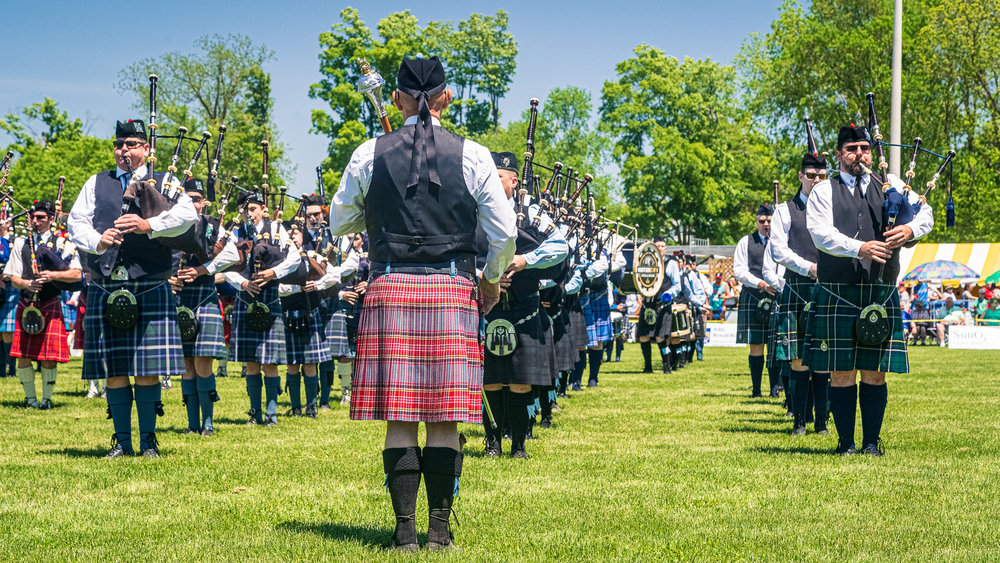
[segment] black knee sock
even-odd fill
[[[598,380],[599,372],[603,357],[603,349],[597,350],[589,350],[589,357],[588,361],[589,365],[589,378],[588,385],[598,385]]]
[[[861,413],[863,436],[862,445],[865,446],[878,443],[887,403],[887,384],[873,385],[862,382],[859,387],[859,404]]]
[[[587,358],[586,350],[579,350],[579,359],[575,365],[569,382],[573,385],[577,385],[581,384],[583,371],[586,366]]]
[[[761,395],[761,386],[764,364],[764,355],[757,356],[749,355],[749,365],[752,383],[752,393],[755,395]]]
[[[417,544],[417,536],[415,524],[415,509],[421,474],[420,448],[415,447],[391,448],[383,450],[383,461],[387,487],[389,491],[396,520],[394,539],[395,545],[408,545]]]
[[[794,395],[792,399],[792,406],[794,414],[794,428],[804,428],[806,424],[807,396],[810,388],[809,380],[810,372],[807,370],[791,370],[790,375],[791,385],[794,389]],[[786,396],[791,394],[786,388]]]
[[[567,390],[568,381],[569,377],[569,372],[564,370],[559,372],[559,377],[557,381],[558,394],[565,394]]]
[[[811,383],[808,394],[807,392],[806,401],[806,416],[805,420],[807,424],[815,421],[813,413],[814,411],[814,395]],[[812,373],[810,370],[810,376]]]
[[[610,362],[613,350],[613,340],[608,340],[610,341],[605,342],[603,350],[605,358],[605,361]]]
[[[552,386],[539,387],[539,395],[541,420],[551,420],[552,416],[552,396],[549,392],[554,389]]]
[[[781,367],[780,363],[778,363],[769,367],[768,366],[769,388],[770,393],[776,392],[776,388],[780,383],[781,379],[780,377]]]
[[[780,372],[781,384],[784,389],[785,399],[785,407],[790,413],[793,409],[793,399],[790,391],[792,384],[792,370],[789,362],[781,362],[781,370]]]
[[[651,348],[652,348],[651,342],[647,341],[645,342],[641,342],[640,346],[644,362],[644,372],[651,372],[652,370]]]
[[[426,488],[429,513],[428,542],[443,545],[451,545],[451,536],[449,525],[452,504],[459,491],[459,480],[463,463],[463,453],[449,448],[427,447],[423,449],[422,467]]]
[[[534,399],[531,393],[519,393],[509,392],[507,403],[507,421],[510,427],[512,443],[510,452],[523,451],[529,424],[529,420],[528,407],[533,404]]]
[[[826,429],[827,421],[827,410],[828,404],[830,375],[827,373],[819,373],[811,372],[812,388],[812,395],[814,400],[815,414],[815,428],[817,432]]]
[[[615,361],[620,361],[620,358],[624,349],[624,340],[616,339],[615,344]]]
[[[667,343],[660,341],[662,342],[657,342],[658,349],[661,357],[663,371],[666,373],[672,372],[672,351],[668,350]]]
[[[848,387],[830,387],[830,405],[838,435],[840,445],[850,445],[854,443],[855,424],[857,405],[857,399],[858,389],[856,384]]]
[[[502,435],[503,421],[506,406],[505,403],[506,394],[504,388],[494,391],[486,391],[485,394],[490,406],[490,411],[494,417],[492,422],[495,424],[495,428],[491,427],[490,422],[484,419],[484,430],[487,441],[495,440],[499,444]]]

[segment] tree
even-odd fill
[[[720,243],[731,242],[738,238],[752,221],[752,209],[760,202],[767,201],[775,166],[774,158],[762,135],[753,129],[752,120],[740,110],[735,90],[735,69],[708,60],[676,59],[651,46],[641,45],[634,50],[635,56],[616,65],[618,81],[604,83],[600,110],[602,130],[613,143],[612,156],[620,168],[623,194],[628,207],[627,221],[639,224],[642,231],[653,234],[662,233],[681,244],[689,243],[692,237],[709,238]]]
[[[381,128],[373,107],[355,88],[360,76],[358,58],[365,58],[385,80],[383,98],[391,126],[395,128],[402,126],[401,115],[391,102],[390,93],[395,90],[396,72],[404,56],[438,55],[445,65],[449,87],[453,89],[453,103],[442,116],[442,126],[465,136],[480,134],[496,126],[499,116],[498,101],[508,90],[515,66],[516,45],[511,34],[506,32],[507,16],[500,10],[495,17],[472,14],[468,20],[459,23],[457,31],[451,22],[428,22],[422,29],[417,19],[408,11],[393,13],[379,21],[376,34],[361,20],[357,10],[347,7],[340,14],[341,20],[319,35],[321,80],[310,86],[309,97],[327,102],[330,110],[314,110],[312,114],[312,132],[329,137],[328,156],[322,164],[326,183],[335,186],[354,149],[365,140],[379,134]]]
[[[270,160],[269,184],[274,187],[281,186],[292,167],[284,158],[284,146],[271,117],[273,105],[270,86],[270,76],[263,67],[275,58],[273,51],[243,35],[210,35],[194,40],[196,52],[191,54],[172,52],[133,63],[119,72],[118,90],[135,96],[134,110],[148,111],[149,73],[158,74],[157,118],[158,132],[165,136],[175,135],[180,126],[188,127],[190,137],[199,141],[203,130],[213,135],[193,173],[203,179],[208,173],[219,125],[227,126],[219,170],[220,182],[228,181],[230,176],[237,175],[241,186],[248,187],[262,183],[261,156],[261,140],[268,140]],[[167,169],[174,142],[166,139],[158,146],[159,170]],[[193,155],[196,145],[191,144],[182,154],[178,167],[182,171]]]
[[[8,149],[16,152],[8,179],[8,186],[13,187],[15,200],[26,206],[35,200],[45,199],[54,201],[58,191],[58,176],[65,176],[64,209],[68,213],[83,184],[91,174],[114,167],[110,135],[105,139],[83,135],[83,122],[78,118],[72,118],[52,99],[46,98],[41,102],[25,107],[19,114],[8,114],[0,123],[0,128],[15,139]]]

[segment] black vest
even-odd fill
[[[867,191],[863,200],[857,199],[838,175],[831,182],[834,226],[844,235],[862,241],[878,240],[884,241],[884,229],[882,207],[885,196],[874,178],[870,178]],[[893,252],[892,258],[884,265],[876,263],[869,259],[864,260],[853,258],[834,256],[821,251],[818,255],[817,267],[818,277],[820,282],[856,284],[861,283],[895,283],[900,269],[898,252]],[[855,191],[861,188],[857,185]]]
[[[788,235],[788,248],[795,254],[808,261],[815,263],[819,260],[819,251],[816,247],[806,226],[806,205],[798,196],[787,202],[787,207],[790,219]],[[785,279],[790,280],[804,277],[790,269],[786,268]]]
[[[131,280],[164,274],[170,270],[172,263],[172,251],[145,234],[126,233],[118,254],[118,263],[125,267]],[[106,171],[96,175],[95,192],[95,207],[93,219],[93,227],[98,233],[102,233],[109,228],[113,227],[115,220],[121,216],[121,211],[123,191],[121,182],[115,175],[116,171]],[[87,269],[96,280],[103,278],[99,264],[99,254],[85,253]],[[133,203],[128,212],[140,214],[137,203]],[[156,173],[155,178],[159,186],[164,174]]]
[[[748,255],[748,268],[751,274],[763,280],[763,265],[764,253],[767,241],[757,231],[748,236],[748,245],[747,249]]]
[[[21,252],[22,268],[22,272],[21,277],[27,280],[31,280],[37,277],[32,271],[31,262],[31,248],[27,239],[25,239]],[[53,283],[45,283],[37,294],[37,300],[44,301],[56,297],[60,295],[60,289],[56,287]],[[26,235],[29,236],[34,236],[34,233]],[[54,253],[59,251],[53,248]]]
[[[407,189],[415,126],[406,126],[376,139],[371,183],[365,198],[365,219],[370,242],[369,259],[374,262],[432,264],[447,262],[455,258],[476,257],[476,229],[478,222],[478,205],[466,186],[462,164],[464,139],[441,128],[435,128],[434,135],[441,186],[432,186],[423,173],[418,185],[411,189]]]

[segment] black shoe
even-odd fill
[[[582,388],[580,384],[578,383],[574,383],[572,386],[572,390],[575,391],[582,391]]]
[[[265,415],[264,420],[264,427],[272,427],[277,425],[277,415]]]
[[[856,452],[855,445],[852,443],[845,445],[840,443],[834,453],[836,455],[843,455],[841,456],[854,455]]]
[[[500,440],[486,438],[484,441],[485,448],[484,453],[485,456],[491,458],[496,458],[502,456],[502,446]]]
[[[512,452],[510,457],[514,459],[529,459],[528,455],[524,449],[520,449]]]
[[[790,418],[794,418],[794,412],[790,410],[789,410],[785,412],[785,417]]]
[[[551,402],[551,407],[552,411],[557,412],[561,411],[562,410],[560,406],[554,401]]]
[[[112,446],[111,450],[103,457],[109,459],[121,457],[134,455],[134,452],[130,450],[126,452],[118,442],[117,438],[117,434],[113,434],[111,438],[111,442]]]
[[[792,432],[793,437],[794,436],[805,435],[807,432],[806,428],[803,426],[799,426],[801,427],[795,427]]]
[[[41,403],[39,404],[38,409],[41,410],[49,410],[53,408],[53,405],[50,399],[43,399]]]
[[[297,416],[299,417],[303,416],[303,412],[301,407],[296,407],[298,408],[291,408],[288,414],[290,416]]]
[[[190,427],[183,433],[186,435],[190,435],[194,434],[196,435],[201,433],[202,432],[198,429],[190,428]]]
[[[206,427],[203,431],[202,429],[201,435],[206,437],[213,436],[214,436],[215,433],[214,428],[210,427]]]
[[[643,372],[641,373],[646,374],[651,374],[653,373],[653,369],[650,367],[648,368],[644,368]]]
[[[317,418],[317,408],[315,404],[308,404],[305,409],[305,416],[313,419]]]
[[[551,428],[552,424],[551,421],[552,421],[551,417],[543,417],[539,425],[540,425],[541,428],[547,428],[545,429]]]
[[[831,433],[825,428],[821,428],[823,429],[816,429],[815,432],[820,435],[828,435]]]
[[[757,391],[751,394],[750,398],[762,398],[762,396],[761,392]]]
[[[589,381],[587,387],[590,388],[594,388],[598,387],[598,386],[597,382],[591,381]]]
[[[247,412],[249,419],[246,424],[247,426],[251,426],[259,424],[258,420],[259,412],[254,409]]]
[[[863,454],[872,456],[876,457],[880,457],[884,455],[884,450],[881,443],[881,440],[878,441],[880,442],[872,444],[868,444],[864,446],[861,452]]]
[[[148,458],[159,458],[160,456],[158,448],[154,446],[155,447],[148,448],[142,451],[141,457]]]
[[[669,362],[664,362],[662,366],[662,373],[665,374],[671,374],[672,372],[671,366]]]

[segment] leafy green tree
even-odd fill
[[[135,96],[134,109],[144,113],[148,111],[149,73],[158,74],[157,118],[158,134],[166,136],[176,135],[180,126],[188,127],[188,136],[200,141],[202,130],[213,134],[193,172],[200,178],[207,177],[220,124],[227,127],[219,170],[220,182],[228,181],[231,175],[238,175],[240,185],[247,187],[262,184],[261,141],[268,140],[270,161],[269,184],[275,188],[283,184],[293,166],[284,157],[284,147],[272,118],[273,100],[270,87],[270,76],[263,67],[274,59],[273,51],[243,35],[209,35],[195,40],[195,53],[172,52],[133,63],[119,72],[118,90]],[[157,146],[158,170],[167,170],[175,141],[164,138]],[[193,155],[196,145],[190,142],[182,150],[177,169],[184,170]],[[290,194],[302,191],[290,186]]]
[[[8,149],[18,152],[23,152],[27,149],[36,145],[44,146],[48,144],[62,140],[74,140],[83,135],[83,122],[79,118],[71,119],[66,112],[59,109],[57,103],[50,98],[46,97],[42,101],[23,108],[22,115],[8,114],[0,122],[0,129],[15,139]]]
[[[600,110],[602,130],[613,144],[612,158],[619,167],[628,223],[639,223],[642,233],[661,233],[679,243],[688,243],[692,237],[708,238],[717,243],[734,242],[752,222],[752,209],[760,202],[770,200],[770,188],[775,166],[774,158],[762,135],[754,130],[752,120],[740,110],[735,89],[736,70],[709,60],[676,59],[651,46],[641,45],[634,50],[635,56],[616,65],[618,81],[604,83]]]

